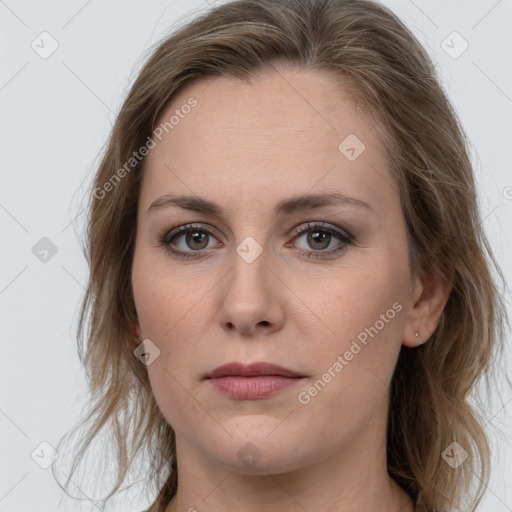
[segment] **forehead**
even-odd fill
[[[395,191],[376,119],[358,107],[348,89],[342,82],[320,72],[280,69],[260,74],[250,82],[224,76],[202,78],[185,87],[166,108],[159,121],[160,126],[167,127],[147,157],[143,187],[151,195],[175,191],[203,196],[222,196],[228,203],[230,191],[237,190],[237,199],[254,199],[258,191],[261,197],[275,198],[295,193],[337,191],[366,196],[366,201],[382,194],[384,185]]]

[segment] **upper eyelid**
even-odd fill
[[[344,234],[348,238],[352,238],[352,234],[345,229],[336,226],[331,224],[324,221],[309,221],[309,222],[301,224],[294,228],[297,232],[296,235],[300,235],[302,232],[307,231],[314,229],[321,231],[325,230],[325,231],[338,233],[342,235]]]
[[[322,231],[332,232],[339,235],[342,239],[345,238],[351,240],[354,238],[352,234],[345,229],[336,226],[325,221],[308,221],[308,222],[300,224],[292,228],[294,235],[293,240],[305,232],[315,229]],[[169,233],[175,231],[171,237],[168,243],[176,238],[196,229],[198,231],[212,232],[216,236],[220,231],[209,223],[189,223],[166,231],[162,237],[165,242],[167,240]]]

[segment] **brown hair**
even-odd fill
[[[95,177],[89,208],[86,253],[91,273],[82,306],[78,332],[79,354],[86,370],[92,399],[88,415],[77,427],[91,423],[82,439],[70,477],[94,438],[106,428],[115,449],[118,476],[106,500],[118,492],[137,456],[150,463],[148,480],[157,496],[149,511],[162,512],[176,492],[178,481],[174,432],[161,413],[152,394],[145,366],[134,356],[133,338],[137,321],[130,281],[140,183],[145,160],[138,161],[128,170],[125,164],[152,134],[162,113],[177,92],[197,78],[223,75],[248,80],[278,62],[339,77],[354,85],[354,99],[379,118],[388,139],[389,156],[399,189],[407,228],[412,273],[422,272],[451,281],[452,290],[439,325],[430,339],[415,350],[402,347],[392,381],[387,444],[388,472],[419,506],[435,512],[463,506],[466,511],[475,511],[489,478],[489,446],[482,419],[467,399],[483,375],[488,379],[501,356],[505,309],[491,270],[503,279],[482,228],[467,140],[455,113],[437,79],[435,69],[423,48],[399,19],[385,7],[367,0],[240,0],[218,6],[186,24],[156,47],[135,81],[119,113]],[[455,440],[470,456],[458,469],[452,469],[442,458],[443,451]],[[470,495],[470,503],[462,505],[463,494]],[[471,492],[476,475],[478,488]]]

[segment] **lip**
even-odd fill
[[[295,378],[300,378],[305,376],[294,371],[276,364],[265,362],[258,362],[247,365],[236,362],[231,362],[217,367],[204,378],[211,379],[229,376],[251,377],[262,376],[275,376]]]
[[[231,398],[246,400],[253,400],[266,398],[283,391],[295,385],[305,377],[291,370],[275,364],[262,362],[245,365],[235,362],[223,365],[212,371],[204,380],[208,380],[215,390]]]
[[[265,376],[244,377],[238,376],[227,376],[209,379],[208,381],[215,390],[231,398],[243,400],[255,400],[269,397],[281,392],[295,385],[303,379],[299,377]]]

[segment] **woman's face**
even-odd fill
[[[371,459],[374,446],[384,447],[390,382],[402,343],[411,338],[414,328],[408,317],[420,290],[410,282],[405,224],[397,191],[375,121],[363,116],[341,87],[324,74],[285,69],[263,75],[251,84],[223,77],[199,81],[180,92],[162,117],[162,123],[175,116],[148,154],[140,196],[132,280],[141,337],[152,341],[145,349],[157,356],[147,367],[154,395],[162,413],[176,432],[179,455],[187,453],[237,472],[281,472],[304,467],[343,452],[346,457],[360,457],[363,449]],[[205,377],[216,368],[230,362],[269,362],[286,368],[299,377]],[[189,226],[191,231],[175,234],[171,231]],[[174,204],[165,198],[188,196]]]

